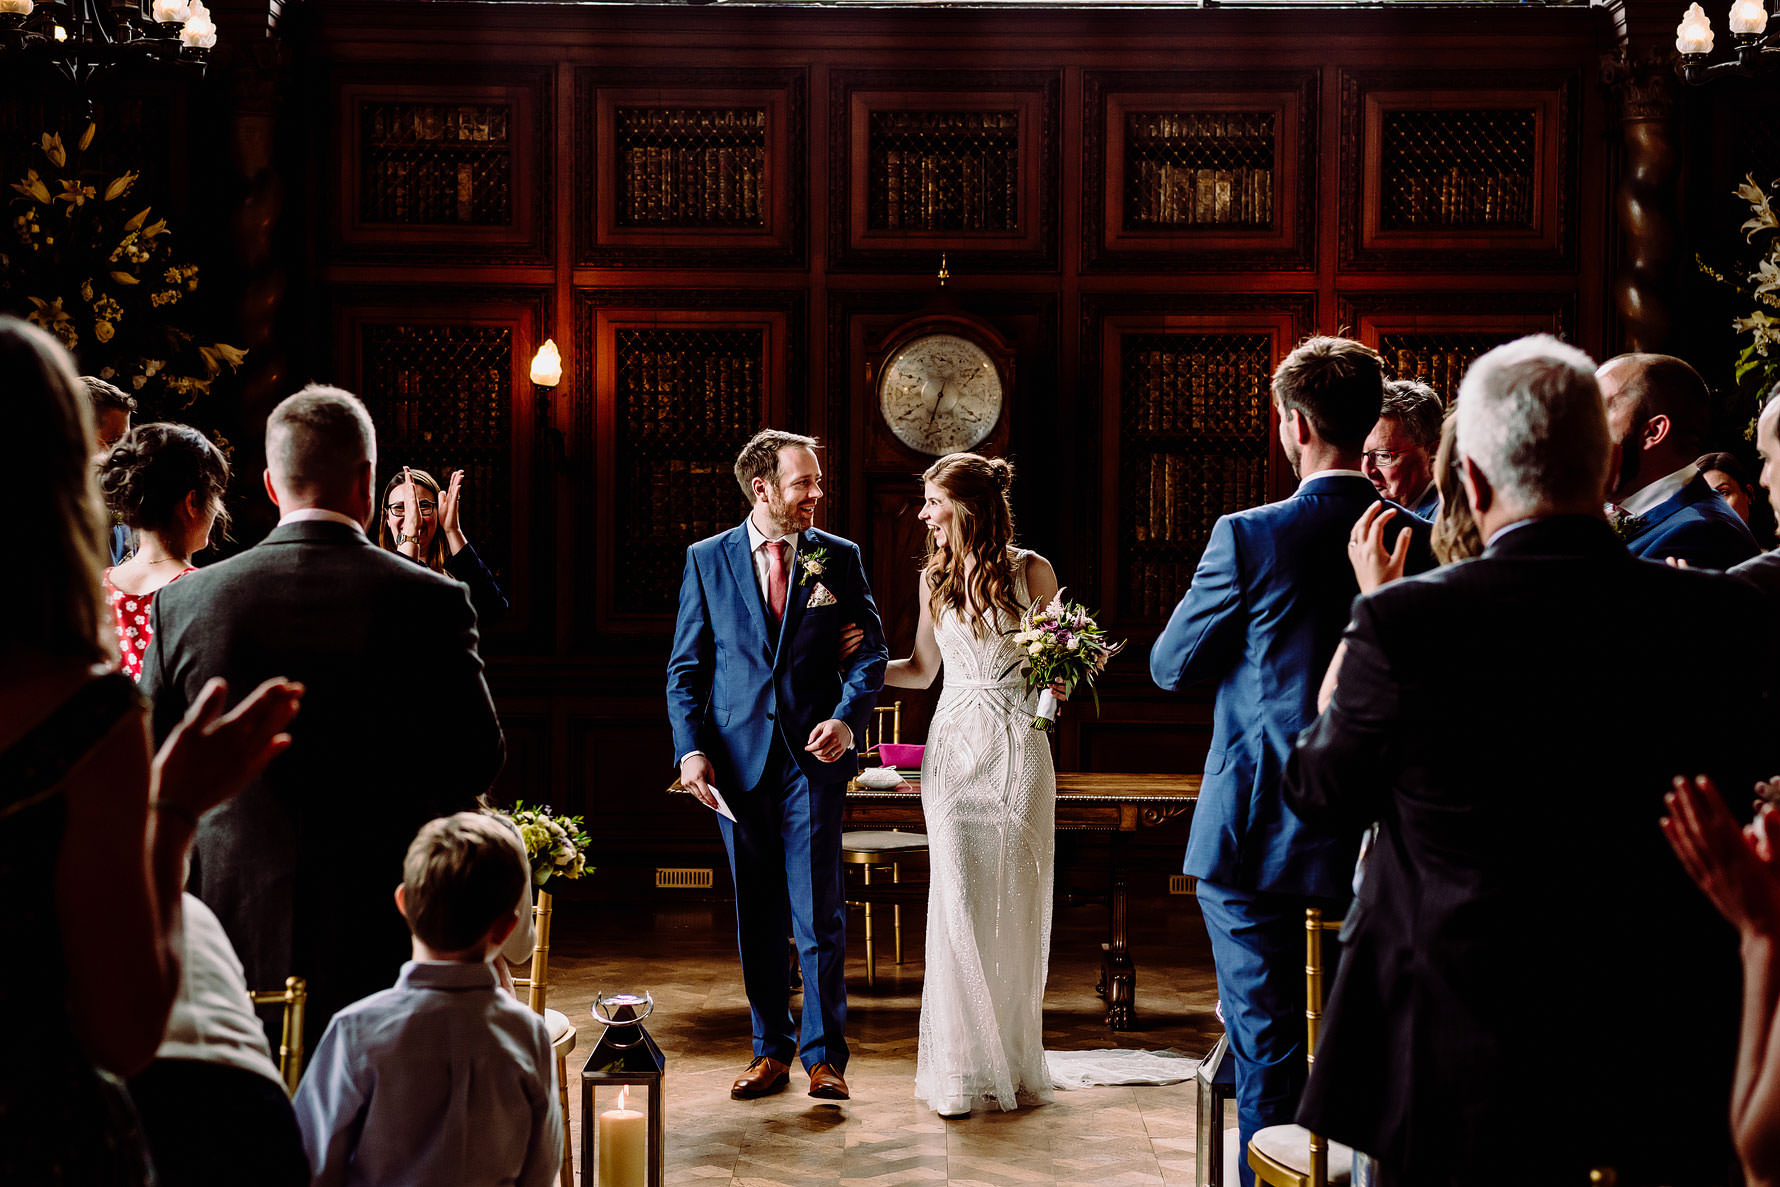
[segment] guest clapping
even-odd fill
[[[111,450],[100,470],[101,487],[115,516],[137,533],[137,547],[131,558],[104,573],[106,593],[115,620],[123,670],[140,679],[142,655],[152,639],[152,604],[157,591],[193,570],[192,557],[209,546],[215,523],[224,516],[223,499],[229,480],[229,467],[221,451],[198,430],[178,424],[150,423],[128,431]]]
[[[501,588],[463,532],[461,516],[463,470],[452,471],[444,488],[427,471],[406,467],[386,484],[377,541],[382,547],[413,559],[434,571],[450,575],[467,586],[481,626],[485,626],[507,610],[509,605]]]
[[[1404,507],[1423,518],[1432,520],[1438,497],[1433,477],[1433,453],[1439,437],[1444,404],[1440,396],[1428,385],[1411,379],[1386,382],[1384,400],[1377,422],[1366,439],[1362,454],[1362,469],[1381,497]]]
[[[1780,889],[1779,826],[1772,804],[1762,804],[1752,825],[1739,829],[1710,778],[1702,775],[1693,782],[1678,777],[1666,801],[1671,813],[1662,820],[1663,831],[1688,873],[1720,912],[1739,932],[1744,981],[1737,1068],[1731,1096],[1731,1133],[1750,1187],[1780,1185],[1780,1027]]]
[[[13,546],[32,564],[29,579],[0,583],[0,892],[8,911],[7,947],[21,964],[0,983],[0,1009],[14,1022],[0,1067],[0,1183],[141,1182],[147,1163],[111,1074],[132,1074],[147,1064],[161,1039],[179,976],[186,854],[199,816],[233,795],[285,746],[301,689],[270,680],[232,712],[221,713],[227,690],[219,680],[206,685],[151,763],[143,703],[129,678],[114,670],[100,582],[105,526],[92,469],[92,415],[69,356],[49,335],[22,322],[0,317],[0,375],[13,431],[29,445],[13,458]]]

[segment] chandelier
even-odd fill
[[[202,0],[0,0],[0,73],[11,73],[35,60],[55,69],[79,88],[116,67],[134,65],[187,68],[201,73],[217,38],[215,26]]]
[[[1771,35],[1767,31],[1769,15],[1763,0],[1734,0],[1728,15],[1728,23],[1732,38],[1732,57],[1728,60],[1709,64],[1715,38],[1710,19],[1697,1],[1691,4],[1676,31],[1676,48],[1680,56],[1678,71],[1684,82],[1696,85],[1727,75],[1750,76],[1772,67],[1780,56],[1780,46],[1770,46]]]

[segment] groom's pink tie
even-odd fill
[[[776,626],[782,620],[788,595],[788,581],[785,560],[786,544],[782,541],[770,541],[765,544],[768,558],[768,605]]]

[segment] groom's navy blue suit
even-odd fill
[[[791,559],[785,613],[777,629],[761,595],[746,523],[689,547],[666,691],[677,759],[701,750],[715,767],[715,783],[738,818],[734,824],[718,816],[736,890],[738,943],[752,1017],[754,1054],[788,1062],[800,1052],[805,1068],[824,1062],[845,1069],[844,905],[840,857],[841,817],[846,782],[858,770],[854,750],[827,764],[804,749],[815,726],[828,719],[842,720],[861,739],[882,685],[888,653],[857,545],[814,528],[800,533]],[[795,936],[804,981],[801,1043],[790,1014],[784,940]],[[864,643],[844,664],[839,657],[841,629],[850,622],[864,629]],[[833,598],[810,605],[819,588]],[[821,574],[808,570],[819,549]]]
[[[1289,499],[1225,516],[1216,522],[1189,588],[1150,653],[1151,676],[1165,690],[1198,683],[1216,685],[1212,738],[1183,868],[1198,879],[1197,896],[1211,940],[1223,1013],[1237,1067],[1238,1112],[1243,1149],[1258,1128],[1290,1121],[1305,1077],[1303,945],[1304,907],[1323,904],[1339,917],[1348,899],[1362,830],[1306,823],[1284,802],[1281,779],[1297,733],[1315,719],[1318,688],[1347,623],[1358,588],[1345,547],[1357,519],[1381,497],[1357,471],[1312,474]],[[1413,533],[1407,569],[1412,574],[1432,567],[1428,522],[1400,507],[1385,536],[1394,543],[1397,525]],[[1252,1172],[1245,1158],[1238,1162],[1244,1187],[1253,1183]]]

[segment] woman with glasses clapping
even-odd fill
[[[508,610],[508,602],[497,581],[462,532],[460,513],[463,470],[452,471],[442,492],[439,482],[424,470],[405,467],[386,484],[378,530],[378,544],[387,550],[397,552],[437,572],[448,574],[467,586],[479,625],[484,626]]]

